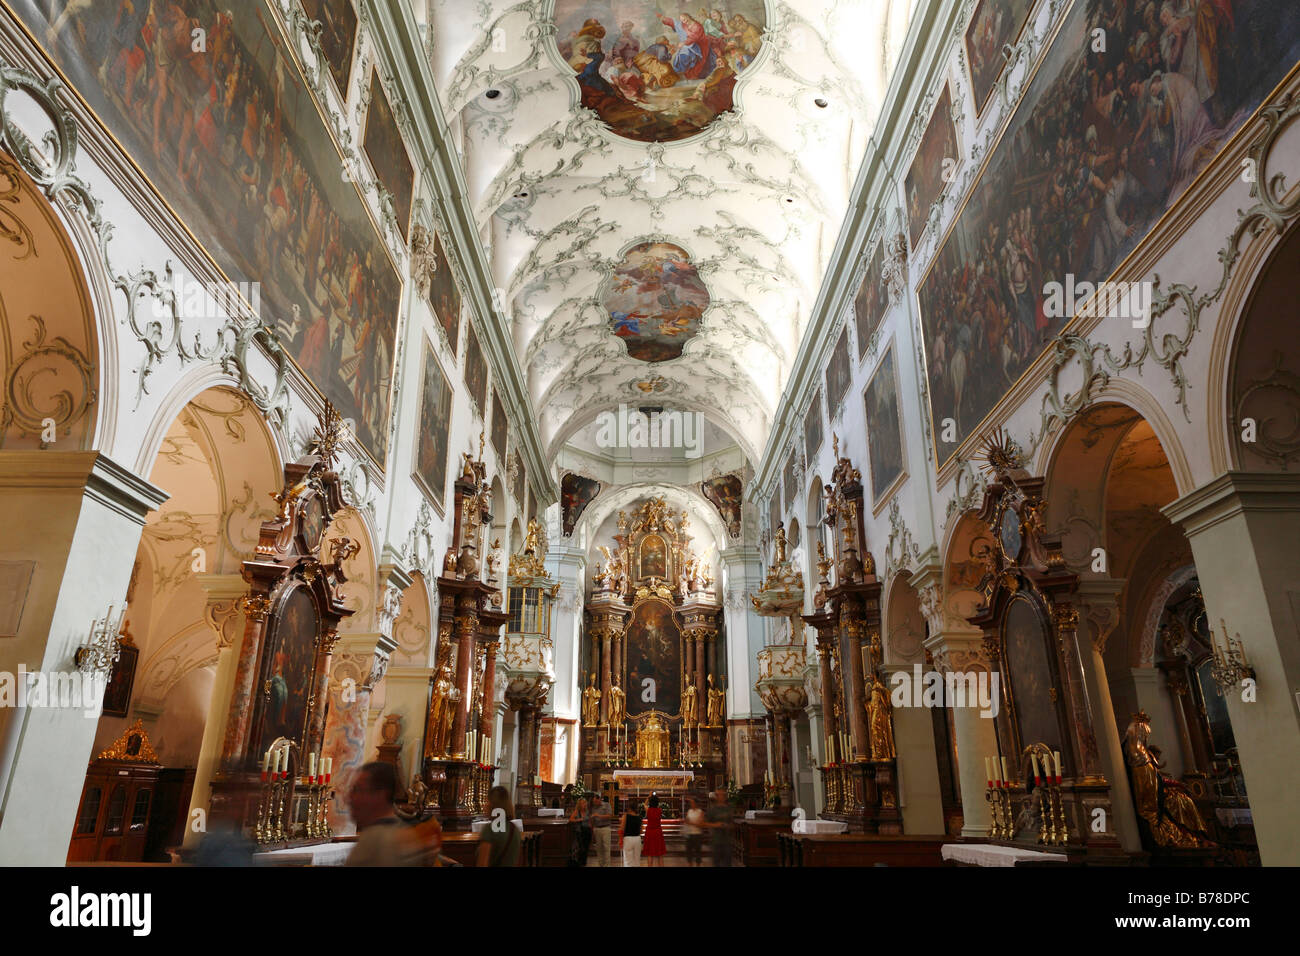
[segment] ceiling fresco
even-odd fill
[[[681,356],[685,343],[698,334],[701,318],[710,301],[709,294],[689,256],[680,246],[662,242],[644,242],[630,249],[612,274],[610,287],[602,302],[609,313],[612,332],[626,343],[628,356],[649,363],[665,362]]]
[[[908,0],[861,3],[838,0],[734,0],[717,10],[625,0],[482,0],[473,4],[436,0],[420,13],[435,88],[456,141],[471,202],[546,454],[551,457],[603,411],[646,403],[706,414],[753,462],[760,456],[831,257],[907,25]],[[689,249],[689,278],[668,272],[617,291],[613,276],[628,267],[628,251],[646,242]],[[690,54],[676,28],[696,32],[683,14],[700,23],[713,64],[708,76],[687,77]],[[707,78],[719,73],[718,50],[739,77],[724,110],[708,108]],[[583,90],[583,71],[610,86],[599,103]],[[613,73],[615,50],[622,70],[635,39],[632,80]],[[666,63],[649,50],[662,35],[674,51]],[[610,312],[641,312],[633,329]],[[728,21],[715,38],[706,20]],[[758,29],[756,42],[736,16]],[[649,59],[677,73],[676,82]]]
[[[582,105],[594,111],[617,135],[643,142],[671,142],[692,136],[733,108],[736,83],[758,55],[767,21],[764,0],[732,0],[723,10],[707,8],[692,11],[640,0],[557,0],[554,13],[556,51],[576,74]]]

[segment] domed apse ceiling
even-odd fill
[[[767,2],[734,0],[717,9],[627,0],[482,0],[473,4],[444,0],[427,5],[425,30],[436,87],[459,146],[467,188],[548,457],[603,411],[646,404],[707,413],[754,462],[760,456],[836,241],[906,27],[909,0]]]

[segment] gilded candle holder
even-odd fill
[[[1056,817],[1059,822],[1056,827],[1055,842],[1056,845],[1066,845],[1068,842],[1068,829],[1064,812],[1062,797],[1059,782],[1054,788],[1056,804]]]
[[[991,818],[990,835],[991,839],[1000,839],[1002,835],[1000,801],[997,796],[997,789],[991,785],[986,788],[986,801],[989,805]]]

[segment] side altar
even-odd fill
[[[663,498],[645,500],[630,516],[620,511],[614,547],[600,545],[604,559],[595,576],[593,592],[588,602],[583,658],[589,662],[587,685],[582,693],[582,742],[580,772],[588,789],[606,789],[614,783],[626,792],[634,776],[621,777],[621,771],[662,771],[666,786],[651,789],[703,790],[719,788],[725,780],[725,656],[717,644],[722,608],[707,564],[693,553],[687,514],[671,511]]]

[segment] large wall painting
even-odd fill
[[[654,598],[636,605],[626,630],[627,683],[624,688],[626,695],[626,711],[631,716],[655,709],[676,717],[680,708],[682,671],[681,658],[681,636],[671,605]]]
[[[309,18],[322,24],[320,40],[332,77],[346,101],[348,91],[357,36],[357,16],[350,0],[302,0],[303,9]]]
[[[911,248],[915,249],[925,228],[932,206],[942,193],[946,184],[945,178],[960,160],[956,129],[952,116],[952,103],[949,86],[945,84],[934,108],[904,182]]]
[[[871,485],[874,505],[878,507],[886,494],[902,475],[904,468],[903,440],[898,400],[897,373],[892,345],[886,352],[872,376],[864,396]]]
[[[742,530],[742,515],[743,483],[740,475],[724,475],[710,478],[701,483],[701,493],[714,505],[726,526],[729,537],[740,538]]]
[[[491,389],[492,399],[492,408],[490,434],[490,440],[499,462],[504,462],[507,448],[508,432],[508,422],[506,410],[495,387]]]
[[[442,238],[435,231],[433,268],[428,296],[428,302],[444,332],[453,358],[458,354],[461,307],[461,294],[444,248]]]
[[[602,304],[609,314],[612,332],[625,342],[629,357],[650,363],[668,361],[681,355],[686,342],[698,334],[702,315],[710,303],[710,295],[689,256],[681,247],[669,243],[650,241],[633,246],[613,272]]]
[[[467,339],[464,369],[464,379],[468,394],[473,401],[480,416],[486,416],[486,400],[488,384],[487,364],[476,332],[471,322],[467,329]]]
[[[825,373],[826,408],[828,417],[833,420],[838,414],[850,384],[852,375],[849,345],[849,333],[847,324],[845,324],[831,353]]]
[[[733,109],[736,81],[758,55],[767,23],[764,0],[732,0],[722,9],[693,9],[637,0],[556,0],[554,18],[558,54],[576,72],[583,106],[595,111],[617,135],[643,142],[671,142],[690,137],[706,128],[719,115]]]
[[[442,511],[446,485],[449,451],[449,437],[452,403],[452,388],[439,365],[432,347],[426,339],[416,445],[415,474],[425,487],[434,504]]]
[[[939,429],[948,417],[955,421],[956,442],[943,444],[937,461],[946,462],[1070,320],[1048,315],[1043,290],[1048,283],[1105,282],[1296,63],[1300,53],[1300,5],[1290,0],[1148,4],[1117,18],[1115,4],[1075,0],[1031,81],[1021,104],[993,151],[918,290],[933,424]],[[1092,30],[1107,29],[1106,53],[1092,53]]]
[[[171,0],[165,3],[91,3],[62,0],[13,0],[13,10],[46,47],[55,63],[231,280],[256,293],[264,322],[276,329],[289,355],[346,419],[352,419],[359,441],[380,465],[386,458],[395,334],[401,285],[390,255],[356,186],[342,178],[342,159],[281,35],[261,3],[236,4],[227,9],[210,0]],[[206,51],[193,51],[191,30],[206,29]]]
[[[965,33],[965,44],[977,116],[981,114],[1007,61],[1003,52],[1004,46],[1017,42],[1028,15],[1033,0],[980,0]]]
[[[859,361],[865,355],[872,336],[879,324],[888,306],[887,295],[883,280],[883,258],[884,240],[877,242],[875,251],[870,260],[860,286],[854,298],[853,307],[857,337]]]
[[[815,393],[809,407],[805,413],[804,425],[805,455],[808,462],[814,462],[824,440],[824,434],[822,412],[822,394],[819,388]]]
[[[564,536],[571,536],[579,519],[586,508],[601,491],[601,482],[571,472],[564,475],[561,484],[562,527]]]
[[[408,231],[414,183],[414,171],[393,111],[377,73],[372,72],[370,88],[369,105],[366,116],[363,146],[380,183],[390,193],[401,236],[405,237]]]

